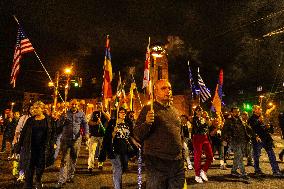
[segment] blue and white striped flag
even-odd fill
[[[201,77],[200,73],[199,72],[199,67],[198,69],[198,83],[200,91],[200,97],[202,102],[204,102],[210,98],[211,98],[210,90],[206,87],[204,82],[202,78]]]

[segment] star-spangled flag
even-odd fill
[[[12,70],[11,75],[11,79],[10,84],[12,84],[14,88],[16,84],[16,82],[17,76],[19,72],[20,66],[20,61],[23,54],[28,53],[34,51],[34,49],[30,41],[26,36],[20,25],[18,31],[17,35],[17,39],[14,54]]]
[[[210,91],[206,86],[202,78],[201,77],[200,73],[199,72],[199,68],[198,71],[198,83],[200,91],[200,97],[202,102],[204,102],[210,98],[211,96]]]
[[[149,72],[150,64],[150,55],[151,57],[150,50],[150,36],[149,38],[149,42],[147,48],[145,63],[144,70],[143,84],[142,89],[147,88],[149,86],[150,78],[150,70]]]

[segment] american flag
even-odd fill
[[[151,57],[150,50],[150,36],[149,38],[149,42],[147,48],[146,57],[144,71],[143,84],[142,89],[145,88],[147,88],[149,86],[150,76],[150,70],[149,72],[150,64],[150,55]]]
[[[199,72],[199,68],[198,71],[198,83],[200,91],[200,97],[202,102],[204,102],[211,97],[210,90],[206,87],[204,82],[202,78],[201,77],[200,73]]]
[[[11,79],[10,84],[12,84],[14,88],[15,87],[17,75],[18,75],[20,67],[20,60],[23,54],[34,51],[34,49],[30,41],[26,36],[22,28],[20,27],[19,26],[17,37],[16,45],[14,54],[12,70],[11,75]]]

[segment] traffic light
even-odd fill
[[[77,76],[75,77],[73,77],[75,78],[71,80],[71,83],[73,83],[74,87],[81,87],[82,85],[82,78],[81,78]]]
[[[252,111],[252,105],[249,103],[243,103],[243,109],[246,111]]]

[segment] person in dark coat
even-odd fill
[[[270,163],[272,168],[273,174],[273,176],[278,177],[282,177],[275,155],[273,148],[274,144],[273,145],[273,140],[270,134],[272,130],[271,129],[270,125],[264,123],[264,119],[262,115],[262,110],[260,106],[256,105],[254,105],[253,110],[253,115],[249,118],[248,122],[251,127],[252,127],[253,133],[254,133],[252,137],[253,150],[254,166],[256,176],[260,176],[264,175],[259,165],[259,160],[261,153],[261,149],[264,148],[268,155]]]
[[[281,134],[283,140],[284,138],[284,112],[280,112],[278,116],[279,126],[281,130]],[[283,161],[284,151],[284,149],[281,149],[283,150],[279,153],[279,157],[280,161]]]
[[[166,79],[162,79],[155,82],[154,90],[155,100],[153,104],[153,110],[151,110],[151,106],[149,105],[144,106],[139,115],[134,128],[134,137],[142,143],[143,141],[143,150],[144,156],[143,156],[146,168],[146,189],[171,189],[169,188],[181,189],[184,187],[185,177],[183,147],[184,140],[183,142],[182,125],[177,110],[172,105],[172,90],[171,85]]]
[[[106,133],[104,139],[105,143],[105,147],[107,155],[110,159],[112,164],[114,189],[122,189],[122,174],[127,170],[128,166],[128,162],[129,156],[132,153],[133,147],[140,148],[140,144],[133,138],[133,122],[125,121],[126,111],[122,106],[118,112],[118,118],[110,120],[106,129]]]
[[[49,116],[43,114],[44,103],[37,101],[33,105],[34,116],[29,118],[26,122],[22,130],[18,144],[17,152],[19,153],[22,149],[22,153],[21,159],[25,166],[24,171],[25,169],[25,181],[24,188],[33,188],[33,177],[35,171],[36,177],[36,188],[38,189],[42,188],[41,179],[45,168],[49,166],[53,163],[52,159],[53,159],[55,135],[55,129],[53,125]]]
[[[4,131],[2,143],[2,147],[1,152],[5,152],[6,150],[6,144],[7,142],[10,143],[10,147],[11,146],[9,158],[12,154],[13,145],[12,142],[14,138],[15,130],[17,125],[18,119],[14,118],[14,116],[12,111],[11,110],[7,116],[7,117],[4,121]]]

